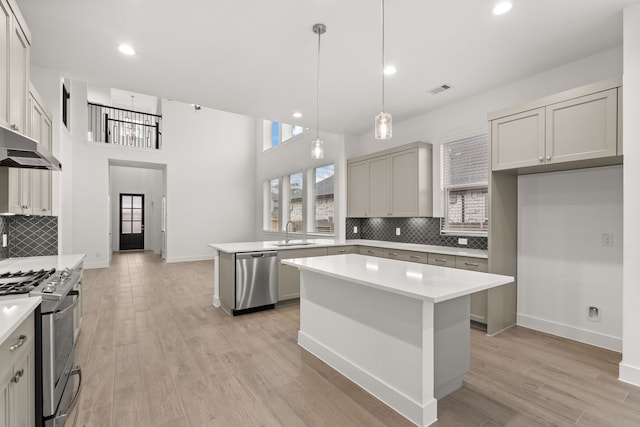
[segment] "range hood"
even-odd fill
[[[61,171],[61,163],[48,150],[35,140],[9,129],[0,126],[0,166],[8,167],[38,169],[57,171]]]

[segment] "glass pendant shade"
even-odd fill
[[[312,159],[323,159],[324,157],[324,142],[318,138],[317,138],[312,141],[311,155]]]
[[[392,136],[392,117],[389,113],[380,112],[375,118],[375,139],[390,139]]]

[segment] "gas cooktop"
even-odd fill
[[[32,270],[24,272],[23,271],[11,272],[0,274],[0,297],[5,296],[18,296],[23,294],[27,295],[47,279],[55,273],[55,269],[46,270],[42,269],[37,271]]]

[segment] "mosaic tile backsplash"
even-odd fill
[[[416,218],[346,218],[346,239],[359,239],[409,243],[475,249],[487,250],[487,237],[467,237],[468,245],[458,245],[458,236],[440,235],[440,218],[414,217]],[[399,226],[402,235],[396,236],[396,230]],[[358,229],[358,233],[352,233],[355,225]]]
[[[0,217],[0,237],[3,233],[8,235],[8,247],[4,248],[0,247],[0,258],[58,255],[58,218],[49,216],[23,216],[17,215],[8,217]]]

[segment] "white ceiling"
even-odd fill
[[[374,116],[381,110],[381,60],[380,1],[374,0],[156,0],[17,0],[32,33],[32,64],[61,70],[66,76],[102,86],[152,95],[248,115],[315,127],[317,37],[312,31],[313,24],[323,22],[328,28],[321,41],[320,108],[320,130],[360,134],[372,129]],[[386,109],[397,122],[439,106],[622,44],[622,7],[638,0],[514,0],[514,9],[503,17],[490,14],[495,0],[386,0],[386,58],[398,68],[397,74],[386,78]],[[116,48],[122,42],[130,43],[138,53],[133,57],[122,56]],[[428,91],[446,82],[454,88],[435,96]],[[291,112],[298,110],[304,114],[303,119],[292,119]]]

